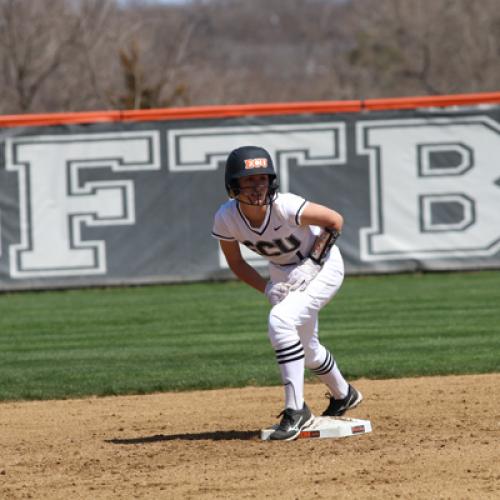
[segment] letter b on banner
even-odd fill
[[[452,121],[447,119],[372,121],[359,123],[357,129],[357,154],[368,154],[370,166],[371,227],[362,229],[360,234],[361,258],[366,261],[415,258],[487,256],[495,254],[500,248],[500,225],[497,220],[500,213],[500,188],[498,184],[500,176],[500,126],[485,116]]]

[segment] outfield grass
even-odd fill
[[[263,296],[240,283],[199,284],[4,294],[0,296],[0,399],[39,399],[206,388],[280,384],[278,371],[267,336],[268,307]],[[500,271],[485,271],[474,273],[442,273],[360,277],[348,277],[339,294],[320,314],[321,339],[334,354],[341,368],[349,378],[379,378],[458,373],[500,372]]]

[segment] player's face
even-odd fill
[[[240,178],[239,181],[240,193],[238,199],[247,204],[260,206],[267,204],[267,196],[269,188],[269,176],[264,174],[259,174]]]

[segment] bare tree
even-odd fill
[[[495,84],[484,85],[486,74],[494,74],[490,81],[498,81],[497,64],[491,64],[493,54],[498,53],[498,24],[500,20],[496,2],[488,0],[436,0],[432,1],[412,0],[353,0],[352,13],[356,18],[357,42],[350,55],[354,73],[359,75],[361,83],[359,91],[368,97],[375,92],[380,96],[488,91],[498,88]],[[479,69],[483,76],[478,79],[476,74]]]
[[[54,0],[46,5],[28,0],[0,0],[0,18],[2,22],[0,30],[0,46],[2,51],[3,67],[3,76],[7,90],[7,101],[14,100],[14,108],[22,112],[30,111],[34,101],[42,86],[52,73],[62,66],[69,58],[79,33],[80,25],[79,19],[64,0]]]
[[[0,0],[0,113],[15,113],[263,102],[346,99],[488,91],[499,90],[500,70],[496,62],[500,52],[500,13],[497,0],[196,0],[170,4],[149,0]]]
[[[125,84],[124,92],[118,97],[122,104],[127,104],[133,107],[165,107],[173,105],[186,105],[190,103],[189,86],[185,73],[196,64],[197,56],[194,39],[200,34],[201,16],[196,11],[185,6],[181,8],[177,7],[165,8],[158,6],[145,6],[137,5],[128,12],[128,23],[135,27],[122,41],[122,45],[119,49],[121,66]]]

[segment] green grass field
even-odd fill
[[[95,394],[100,395],[252,385],[276,385],[280,383],[277,366],[267,336],[268,307],[264,297],[241,283],[217,283],[0,294],[0,400],[62,398]],[[320,338],[334,354],[341,368],[349,379],[363,377],[376,378],[461,373],[500,372],[500,271],[483,271],[475,273],[443,273],[358,277],[348,277],[339,294],[320,314]]]

